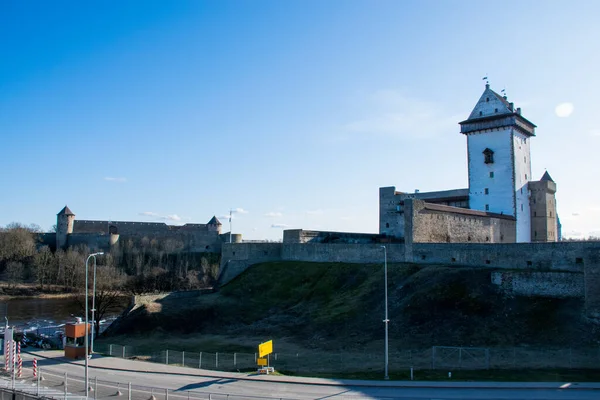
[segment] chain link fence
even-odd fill
[[[543,349],[523,347],[500,348],[453,347],[445,346],[435,346],[429,349],[389,352],[389,371],[437,369],[456,369],[471,370],[494,369],[585,369],[598,368],[600,364],[600,348],[584,348]],[[152,362],[194,368],[235,372],[257,369],[257,353],[200,352],[165,350],[149,353],[136,351],[136,347],[110,344],[96,347],[96,352],[116,357],[137,359]],[[279,371],[298,374],[307,373],[344,373],[382,371],[384,356],[383,351],[379,354],[368,352],[344,352],[334,353],[328,352],[309,351],[301,353],[274,353],[269,356],[269,364]]]

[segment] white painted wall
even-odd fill
[[[500,213],[515,216],[514,201],[515,191],[513,183],[514,171],[513,172],[511,149],[513,143],[511,139],[511,128],[488,132],[469,134],[468,138],[469,200],[471,209],[486,211],[485,205],[488,204],[490,212]],[[485,165],[483,152],[487,147],[494,151],[494,163]],[[489,188],[489,194],[485,195],[485,188]],[[494,172],[494,177],[490,178],[490,172]]]
[[[515,166],[514,171],[515,193],[516,204],[517,230],[517,242],[531,242],[531,216],[529,198],[528,182],[531,181],[530,138],[513,129],[514,162]]]

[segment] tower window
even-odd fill
[[[487,97],[486,100],[486,102],[489,102],[489,97]]]
[[[526,164],[527,160],[526,156],[524,156],[524,157],[524,161]]]
[[[526,173],[525,175],[525,180],[529,179],[528,178],[528,176]]]
[[[489,188],[485,188],[484,191],[485,195],[488,195],[489,193]]]
[[[386,228],[389,228],[389,223],[386,223]]]
[[[534,217],[537,217],[537,212],[534,211]]]
[[[479,114],[479,116],[482,116],[482,111],[480,111]]]
[[[489,204],[486,204],[485,206],[485,210],[488,211],[489,211]]]
[[[498,111],[497,107],[496,109],[495,107],[495,113],[499,112]]]
[[[490,178],[494,178],[494,172],[492,171],[493,172],[489,172],[489,176]]]
[[[494,161],[493,157],[494,153],[491,149],[487,148],[483,151],[484,157],[484,163],[489,164],[494,163]]]

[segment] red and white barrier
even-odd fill
[[[33,376],[34,378],[37,377],[37,360],[35,357],[33,360]]]
[[[22,359],[20,355],[18,357],[18,362],[17,377],[20,378],[22,377]]]
[[[8,371],[9,369],[10,353],[9,340],[8,342],[5,338],[5,371]]]
[[[15,373],[14,372],[15,366],[16,347],[16,343],[17,342],[13,341],[13,345],[11,361],[11,372]]]

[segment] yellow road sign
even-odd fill
[[[257,361],[257,365],[262,366],[267,366],[267,359],[265,358],[258,358]]]
[[[259,357],[261,358],[273,352],[273,345],[272,340],[269,340],[269,341],[259,344],[258,349]]]

